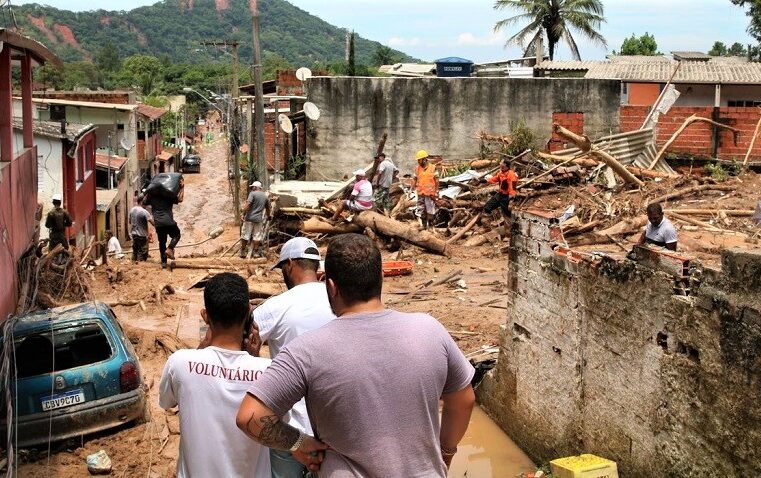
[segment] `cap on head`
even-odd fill
[[[282,267],[283,263],[291,259],[307,259],[319,261],[321,260],[320,254],[316,244],[310,239],[303,237],[297,237],[291,239],[284,244],[280,252],[278,263],[271,269],[274,269]]]
[[[52,195],[52,201],[55,202],[62,202],[62,196],[60,193],[56,193]]]
[[[262,183],[259,181],[255,181],[251,184],[250,188],[257,188],[261,189],[262,187]]]
[[[366,175],[366,173],[364,169],[358,169],[351,173],[355,176],[365,177]]]
[[[419,150],[416,154],[416,160],[419,161],[428,157],[429,155],[427,151],[423,150]]]

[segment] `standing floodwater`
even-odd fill
[[[531,472],[536,471],[536,467],[529,457],[496,425],[480,407],[475,407],[465,436],[459,446],[448,475],[451,478],[499,478],[519,476],[523,472]]]

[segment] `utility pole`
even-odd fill
[[[257,164],[260,175],[260,179],[265,190],[269,190],[269,183],[268,170],[265,152],[264,123],[264,106],[261,63],[260,29],[259,14],[257,0],[251,0],[251,4],[253,20],[253,68],[255,88],[255,124],[257,156]],[[253,128],[252,130],[252,140],[253,138]]]
[[[239,95],[239,42],[234,40],[224,40],[222,41],[202,41],[201,44],[205,46],[225,47],[230,46],[232,50],[232,86],[231,90],[232,101],[231,99],[232,107],[228,106],[227,110],[228,112],[227,131],[229,147],[228,150],[228,168],[231,164],[234,173],[233,198],[236,224],[240,224],[241,209],[240,198],[240,165],[238,159],[233,135],[237,135],[237,130],[235,126],[237,123],[237,99]]]

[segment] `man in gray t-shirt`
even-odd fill
[[[270,202],[259,181],[254,181],[250,187],[250,191],[245,204],[243,208],[241,218],[242,222],[241,229],[241,244],[240,257],[243,258],[247,256],[249,241],[251,242],[254,251],[259,252],[264,238],[264,225],[270,214]]]
[[[132,257],[133,262],[143,261],[147,261],[148,257],[148,239],[149,233],[148,224],[154,224],[154,221],[150,213],[143,207],[144,199],[143,195],[137,196],[137,205],[131,209],[129,214],[130,234],[132,241],[132,248],[133,252]]]
[[[389,195],[389,191],[395,177],[399,170],[390,159],[386,157],[385,153],[381,153],[376,157],[376,161],[380,161],[376,169],[376,173],[373,182],[376,187],[375,203],[377,208],[382,212],[391,209],[391,204]]]
[[[331,307],[338,318],[318,329],[303,334],[286,345],[243,400],[237,419],[238,426],[250,437],[271,448],[292,450],[296,458],[314,471],[319,468],[321,476],[445,477],[448,467],[467,428],[475,398],[471,384],[474,370],[442,325],[428,314],[411,314],[385,309],[381,301],[382,265],[380,252],[369,238],[355,233],[334,237],[328,247],[325,264],[326,286]],[[279,420],[301,397],[305,397],[308,413],[317,439],[304,434]],[[439,424],[438,400],[443,399],[443,412]]]

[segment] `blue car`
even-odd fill
[[[13,431],[19,447],[29,446],[77,437],[115,427],[131,421],[144,419],[146,415],[146,393],[137,356],[113,312],[105,303],[90,302],[32,313],[13,319],[12,338],[11,371],[15,363],[16,383],[11,379],[11,389],[13,393]],[[7,425],[4,414],[0,423],[0,436],[6,437]],[[2,410],[6,409],[3,395],[0,399]],[[0,353],[3,345],[6,340],[0,340]]]

